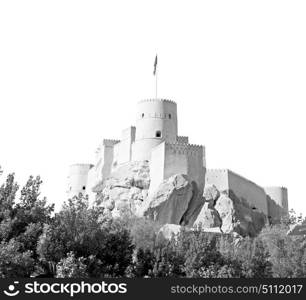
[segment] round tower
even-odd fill
[[[268,210],[268,214],[269,218],[272,223],[280,221],[282,217],[288,215],[288,193],[287,188],[283,187],[279,187],[275,186],[276,187],[264,187],[267,197]]]
[[[177,124],[177,106],[175,102],[163,99],[147,99],[139,102],[137,106],[136,135],[133,153],[133,160],[149,160],[150,158],[152,148],[164,141],[171,142],[176,142],[178,129]]]
[[[73,198],[71,197],[78,196],[81,192],[84,196],[87,192],[86,190],[87,186],[88,172],[94,166],[90,164],[74,164],[69,167],[68,180],[68,191],[67,189],[68,198]]]
[[[288,212],[288,192],[287,188],[283,187],[273,186],[271,187],[264,187],[264,189],[266,193],[271,199],[275,201],[275,203],[281,207],[287,212]]]

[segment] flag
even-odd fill
[[[156,75],[157,63],[157,55],[156,55],[154,64],[154,68],[153,75],[155,76]]]

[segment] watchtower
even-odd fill
[[[162,99],[149,99],[140,101],[137,106],[136,134],[135,143],[133,151],[133,160],[150,160],[151,150],[164,141],[172,143],[176,142],[178,133],[177,118],[177,107],[176,103],[170,100]]]

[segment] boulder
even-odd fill
[[[143,202],[147,196],[150,183],[149,166],[147,161],[139,161],[137,162],[131,162],[116,168],[111,174],[110,177],[104,180],[94,187],[94,191],[96,192],[96,203],[109,211],[112,217],[119,217],[128,214],[133,215],[137,215]]]
[[[193,190],[193,194],[191,199],[188,205],[188,207],[182,218],[181,223],[181,225],[189,227],[192,227],[205,202],[205,200],[201,194],[200,194],[196,183],[193,180],[192,184]]]
[[[153,220],[162,224],[180,224],[183,216],[186,211],[191,200],[193,195],[193,186],[187,175],[177,174],[163,181],[157,189],[153,195],[148,197],[146,203],[144,203],[144,210],[143,214]]]
[[[204,204],[193,225],[197,227],[201,226],[203,228],[212,228],[216,227],[220,228],[222,225],[222,221],[217,210],[213,207],[211,209],[210,203],[208,202]]]
[[[208,202],[210,205],[210,207],[213,207],[215,204],[220,195],[220,193],[218,189],[217,189],[215,185],[211,185],[207,184],[204,189],[203,194],[203,196],[206,202]]]
[[[223,233],[231,233],[235,232],[242,236],[255,236],[264,226],[266,221],[266,217],[263,213],[253,210],[246,202],[242,201],[238,198],[234,197],[231,198],[227,195],[222,193],[216,202],[215,207],[219,214],[219,215],[222,220],[222,224],[221,228]]]

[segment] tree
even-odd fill
[[[264,243],[266,248],[270,255],[270,261],[272,265],[272,271],[274,277],[290,278],[302,277],[306,277],[306,236],[288,236],[287,233],[289,227],[286,223],[282,223],[277,225],[272,226],[268,226],[261,231],[259,237]]]
[[[12,239],[8,242],[2,241],[0,245],[0,277],[3,278],[29,277],[34,270],[35,262],[32,256],[32,252],[28,250],[23,252],[20,251],[21,247],[20,243]]]
[[[82,257],[76,258],[73,252],[69,252],[66,257],[60,260],[56,267],[56,277],[59,278],[84,278],[88,277],[88,275],[86,271],[87,265],[86,267],[85,259]]]
[[[146,277],[151,275],[153,270],[154,266],[156,260],[155,259],[154,253],[150,250],[148,249],[144,250],[140,247],[137,251],[136,256],[136,260],[133,275],[136,277]]]
[[[114,277],[124,276],[126,268],[131,264],[133,251],[134,247],[128,231],[123,225],[121,221],[106,217],[103,213],[103,209],[96,206],[89,207],[88,198],[81,196],[69,199],[60,212],[56,214],[52,223],[44,227],[43,233],[40,238],[37,249],[41,259],[45,261],[50,261],[57,263],[72,250],[76,258],[83,257],[86,261],[88,274],[92,277],[99,277],[103,276]]]
[[[155,260],[154,267],[152,272],[152,276],[157,277],[183,277],[185,276],[184,267],[184,256],[180,254],[174,250],[172,248],[169,244],[168,246],[158,248],[154,250]]]
[[[18,184],[15,182],[15,178],[14,174],[9,174],[6,179],[5,183],[1,185],[0,190],[0,223],[7,220],[12,218],[14,213],[13,206],[14,208],[16,194],[19,188]],[[3,237],[1,238],[6,238],[6,235],[1,233]]]
[[[3,277],[29,276],[34,269],[36,264],[38,263],[36,249],[38,239],[42,232],[43,224],[50,222],[54,205],[47,205],[45,198],[40,199],[40,187],[42,182],[39,176],[35,178],[31,176],[21,191],[20,199],[16,202],[16,197],[19,187],[15,180],[14,174],[9,174],[5,182],[0,188],[0,231],[1,253],[1,273]]]

